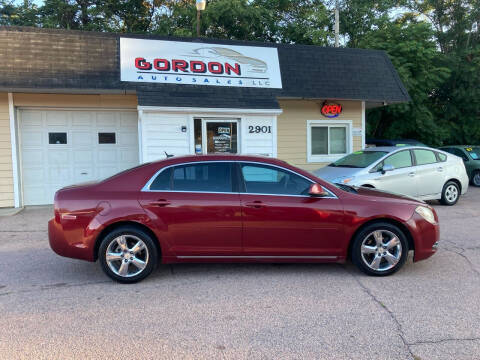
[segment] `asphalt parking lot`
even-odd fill
[[[59,257],[48,246],[46,224],[52,213],[51,207],[31,207],[14,216],[0,218],[0,359],[121,358],[143,359],[156,358],[245,358],[402,359],[480,359],[480,208],[480,188],[471,188],[455,207],[446,207],[433,203],[439,214],[441,223],[441,241],[439,251],[430,259],[414,264],[411,260],[394,276],[383,278],[368,277],[358,272],[352,265],[294,264],[227,264],[162,266],[144,282],[133,285],[120,285],[109,280],[100,269],[100,265]]]

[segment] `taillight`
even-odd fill
[[[59,193],[58,190],[55,194],[54,199],[54,214],[55,222],[60,223],[60,216],[59,203],[58,196],[59,198]]]

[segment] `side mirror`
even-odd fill
[[[310,185],[309,192],[308,192],[310,196],[315,197],[324,197],[329,195],[329,194],[320,184],[316,183]]]
[[[394,170],[396,168],[393,165],[387,164],[386,165],[385,164],[381,170],[382,174],[385,174],[386,172]]]

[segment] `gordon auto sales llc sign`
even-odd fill
[[[120,53],[121,81],[180,84],[187,84],[211,86],[222,86],[272,88],[282,88],[280,69],[277,49],[269,47],[255,47],[168,41],[125,38],[120,38]]]

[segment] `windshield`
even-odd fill
[[[357,151],[346,156],[329,165],[329,166],[336,167],[362,168],[364,168],[372,164],[387,154],[387,152],[381,151]]]
[[[467,147],[469,148],[465,148],[465,149],[469,155],[473,160],[480,160],[480,147]]]

